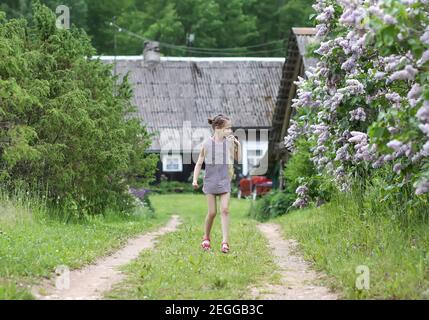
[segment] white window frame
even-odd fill
[[[162,155],[162,171],[165,172],[182,172],[183,170],[183,162],[182,155],[180,154],[164,154],[166,155]],[[167,161],[170,160],[177,160],[178,162],[178,169],[168,169],[167,166]]]

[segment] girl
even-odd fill
[[[198,179],[203,161],[205,164],[205,172],[203,186],[203,191],[206,195],[208,204],[208,213],[205,222],[205,231],[201,245],[204,250],[210,250],[210,232],[217,212],[216,195],[220,196],[220,203],[222,230],[223,239],[222,241],[221,250],[224,254],[229,252],[228,235],[229,211],[229,203],[231,187],[231,182],[234,172],[233,168],[234,160],[241,161],[241,147],[240,143],[232,134],[230,117],[220,114],[207,120],[213,126],[214,134],[204,141],[201,148],[198,160],[195,166],[192,185],[194,189],[198,189]]]

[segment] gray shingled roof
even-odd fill
[[[208,117],[221,113],[228,115],[232,118],[233,127],[248,128],[269,128],[272,124],[272,118],[282,74],[284,58],[191,58],[161,57],[161,61],[153,67],[144,64],[142,56],[118,56],[116,60],[116,72],[121,75],[130,72],[129,79],[134,89],[134,102],[138,109],[136,116],[142,120],[147,126],[149,131],[157,134],[149,150],[156,151],[160,150],[159,132],[164,129],[172,133],[179,141],[172,143],[179,149],[180,135],[174,135],[174,131],[182,128],[184,121],[190,121],[193,128],[210,128],[207,122]],[[101,57],[102,62],[113,63],[114,57]],[[199,143],[198,141],[193,143],[192,148]]]

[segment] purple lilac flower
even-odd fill
[[[428,141],[423,145],[422,150],[423,154],[427,156],[428,154],[429,156],[429,141]]]
[[[329,30],[326,24],[319,24],[317,25],[316,26],[316,37],[319,38],[323,37],[324,36],[328,33]]]
[[[303,195],[307,194],[308,190],[307,186],[303,185],[299,186],[296,190],[296,193],[300,196],[305,196]]]
[[[316,50],[314,52],[320,55],[326,55],[331,53],[333,48],[333,41],[331,40],[327,40],[329,41],[323,42],[321,43],[319,48]]]
[[[397,71],[392,74],[389,78],[390,81],[401,80],[414,80],[418,72],[419,71],[410,65],[407,65],[403,70]]]
[[[308,200],[305,198],[297,198],[292,205],[293,206],[299,208],[303,208],[307,206],[308,204]]]
[[[419,125],[419,129],[427,136],[429,137],[429,123],[425,123],[427,124],[421,124]]]
[[[315,19],[321,22],[327,22],[332,19],[333,15],[335,11],[332,5],[325,8],[324,8],[323,12],[319,14]]]
[[[341,65],[341,69],[346,71],[350,71],[354,69],[356,66],[356,58],[357,57],[353,56],[348,59]]]
[[[394,92],[390,93],[386,93],[385,97],[395,106],[393,107],[399,108],[400,106],[401,101],[401,97],[398,93]]]
[[[400,174],[402,167],[403,166],[399,163],[397,163],[393,166],[393,170],[396,174]]]
[[[424,51],[421,58],[417,61],[417,65],[420,66],[424,65],[428,60],[429,62],[429,50],[425,50],[427,51]]]
[[[425,44],[429,45],[429,26],[427,26],[424,33],[420,38],[421,41]]]
[[[387,24],[393,25],[397,23],[396,17],[395,19],[393,16],[386,14],[385,14],[383,18],[383,22]]]
[[[339,22],[344,25],[354,27],[358,29],[362,29],[362,22],[366,14],[366,10],[360,6],[360,1],[356,0],[338,0],[344,8],[343,13],[339,19]]]
[[[365,121],[366,119],[366,114],[363,108],[362,107],[358,107],[358,108],[354,110],[349,112],[350,116],[350,121]]]
[[[416,115],[419,120],[423,122],[429,122],[429,100],[425,100],[422,107],[418,110]]]
[[[397,140],[393,140],[389,142],[388,141],[387,146],[390,148],[396,151],[398,151],[403,145],[403,143]]]
[[[359,143],[367,139],[367,135],[364,133],[356,131],[351,131],[350,133],[352,137],[348,139],[349,142],[354,143]]]
[[[302,131],[299,126],[297,122],[293,120],[291,120],[291,124],[287,130],[287,134],[284,138],[284,144],[285,148],[291,152],[295,151],[294,150],[294,144],[297,138],[301,135]]]
[[[308,194],[308,187],[304,185],[300,185],[296,190],[298,197],[294,202],[292,205],[299,208],[302,208],[307,206],[309,201]]]
[[[386,74],[385,72],[377,71],[374,76],[374,77],[376,80],[380,80],[384,79]]]
[[[372,168],[377,169],[383,166],[384,162],[385,164],[384,156],[380,156],[376,161],[372,163]]]
[[[415,83],[412,87],[407,95],[407,98],[410,99],[416,100],[419,99],[422,93],[422,87],[417,83]]]
[[[401,63],[401,59],[404,57],[399,55],[393,55],[392,53],[392,55],[385,57],[381,58],[382,62],[384,65],[384,70],[387,72],[391,72],[395,70],[399,67]]]
[[[350,160],[350,155],[348,152],[348,150],[349,144],[345,144],[345,145],[341,147],[337,150],[335,160],[338,161],[346,161]]]
[[[346,87],[339,89],[338,92],[343,93],[347,93],[356,95],[365,93],[364,92],[364,87],[358,80],[354,79],[347,79],[346,82]]]
[[[415,193],[416,195],[420,195],[428,192],[429,190],[429,181],[426,179],[424,179],[418,183],[416,189]]]

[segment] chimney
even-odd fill
[[[152,66],[156,66],[160,61],[159,42],[153,41],[144,41],[143,60],[142,65],[143,67],[147,66],[151,67]]]

